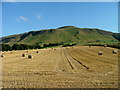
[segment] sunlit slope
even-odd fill
[[[4,37],[3,38],[3,43],[9,44],[20,43],[34,44],[37,43],[41,44],[48,43],[62,43],[60,42],[67,43],[73,43],[80,44],[93,43],[97,42],[98,43],[102,43],[117,42],[120,38],[119,39],[120,35],[120,34],[115,34],[111,32],[106,31],[98,29],[83,28],[79,28],[72,26],[63,26],[65,27],[61,27],[56,29],[49,29],[45,30],[33,31],[26,33],[15,35]]]

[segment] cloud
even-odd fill
[[[38,14],[36,16],[37,19],[41,19],[42,17],[42,15]]]
[[[16,0],[2,0],[2,2],[16,2]]]
[[[18,21],[22,21],[20,20],[25,21],[29,21],[29,19],[23,16],[20,16],[15,19]]]
[[[28,21],[29,19],[23,16],[19,16],[20,19],[24,21]]]

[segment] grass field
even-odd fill
[[[83,46],[77,46],[75,47],[61,47],[54,49],[50,48],[48,49],[30,50],[29,49],[27,53],[27,50],[15,51],[3,52],[4,58],[3,56],[2,63],[2,78],[3,84],[2,82],[2,87],[7,88],[117,88],[118,86],[118,53],[113,55],[112,50],[116,50],[118,49],[108,47],[92,46],[93,47]],[[30,54],[34,57],[33,58],[28,60],[27,55]],[[103,54],[104,55],[98,55],[98,51],[102,50]],[[23,52],[26,56],[22,57]],[[37,54],[36,51],[40,51]]]

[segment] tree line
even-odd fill
[[[40,49],[41,47],[41,46],[37,44],[33,45],[21,44],[14,44],[11,46],[7,44],[2,44],[0,45],[1,49],[0,51],[8,51],[17,50],[21,50],[34,49]]]
[[[117,43],[105,43],[99,44],[101,43],[97,44],[89,44],[86,46],[90,45],[88,46],[105,46],[106,44],[107,47],[111,47],[120,49],[120,43],[119,42]]]
[[[7,51],[18,50],[22,50],[35,49],[39,49],[49,47],[60,46],[61,45],[63,47],[69,46],[73,46],[77,44],[65,44],[62,42],[60,43],[53,43],[43,44],[43,46],[41,46],[37,43],[33,45],[23,44],[18,44],[16,43],[11,46],[7,44],[0,44],[0,51]]]

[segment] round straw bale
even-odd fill
[[[90,44],[89,47],[91,47]]]
[[[28,55],[28,58],[31,59],[33,58],[32,55]]]
[[[112,52],[113,54],[117,54],[117,50],[113,50]]]
[[[103,55],[103,53],[104,52],[100,51],[99,50],[98,55]]]
[[[22,54],[22,57],[25,57],[25,54]]]
[[[1,53],[1,57],[4,57],[3,53],[2,55]]]
[[[104,45],[104,47],[107,47],[107,45]]]

